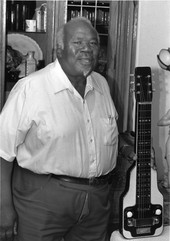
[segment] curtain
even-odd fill
[[[59,29],[66,21],[66,1],[54,1],[54,18],[53,22],[54,28],[53,43],[52,56],[52,61],[54,61],[55,60],[57,56],[56,49],[57,48],[56,43],[56,36]]]
[[[108,68],[107,77],[110,88],[111,94],[119,116],[118,123],[119,132],[123,132],[127,130],[133,130],[133,104],[134,104],[132,91],[130,91],[131,81],[131,76],[134,72],[135,63],[136,37],[137,27],[137,23],[138,1],[110,1],[110,9],[111,15],[110,17],[108,51]]]

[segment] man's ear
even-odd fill
[[[60,58],[62,57],[63,50],[59,45],[56,52],[57,53],[57,57]]]

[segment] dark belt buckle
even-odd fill
[[[96,178],[95,177],[91,177],[90,179],[89,177],[89,185],[96,185]]]

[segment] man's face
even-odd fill
[[[67,26],[65,30],[64,49],[62,52],[62,66],[66,74],[73,76],[86,76],[90,74],[95,67],[97,63],[98,54],[99,50],[99,44],[97,36],[97,34],[93,28],[86,23],[80,21],[79,23],[73,23]]]

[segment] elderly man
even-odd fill
[[[57,59],[46,67],[20,80],[12,90],[0,117],[0,127],[1,131],[0,142],[0,150],[2,173],[1,182],[2,192],[1,209],[2,221],[0,229],[1,240],[8,240],[12,237],[14,229],[17,223],[17,233],[19,241],[58,241],[63,239],[67,241],[108,241],[107,226],[110,212],[108,175],[114,168],[116,164],[118,139],[118,133],[116,121],[117,113],[111,98],[108,86],[104,77],[94,71],[97,61],[99,49],[99,38],[98,34],[89,21],[84,18],[77,18],[68,22],[59,30],[57,38]]]

